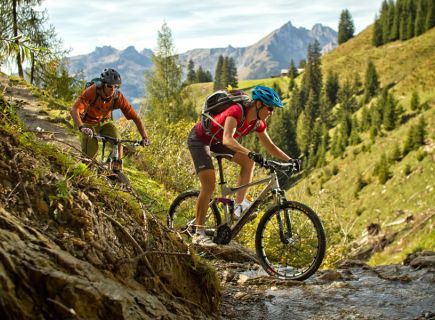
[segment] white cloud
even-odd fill
[[[180,53],[195,48],[225,47],[229,45],[240,47],[251,45],[260,39],[289,21],[295,26],[310,29],[317,22],[337,30],[340,12],[347,8],[352,15],[357,33],[372,23],[381,5],[382,0],[350,0],[344,1],[332,0],[328,1],[322,0],[299,1],[291,0],[241,0],[237,1],[207,0],[122,0],[77,0],[73,1],[61,0],[46,0],[42,4],[48,11],[50,23],[55,26],[59,36],[64,41],[65,47],[72,49],[71,55],[88,53],[94,50],[96,46],[110,45],[121,50],[133,44],[139,51],[145,48],[154,49],[156,45],[157,32],[165,20],[171,29],[175,46]]]

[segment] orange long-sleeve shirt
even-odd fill
[[[88,124],[95,124],[111,118],[112,111],[113,96],[105,101],[102,98],[100,93],[96,101],[97,90],[98,90],[95,83],[83,91],[73,106],[78,109],[82,122]],[[126,118],[130,120],[138,117],[135,111],[121,92],[118,92],[118,97],[113,107],[113,109],[120,109]],[[95,102],[92,106],[91,104],[95,101]]]

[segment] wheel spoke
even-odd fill
[[[325,244],[324,232],[319,219],[312,210],[305,206],[289,205],[292,203],[287,203],[283,208],[275,207],[267,212],[260,223],[258,228],[256,241],[257,253],[263,266],[269,273],[283,278],[292,279],[305,279],[311,275],[319,266],[324,256]],[[291,233],[291,237],[289,237],[288,227],[285,222],[285,214],[289,214]],[[278,214],[282,224],[282,232],[285,238],[283,243],[280,233],[280,227],[278,221]]]
[[[192,190],[183,193],[178,196],[171,205],[168,214],[168,226],[179,233],[184,236],[188,239],[196,232],[196,204],[199,193],[199,191]],[[218,222],[220,223],[220,219],[216,217],[214,213],[211,208],[209,208],[206,215],[206,230],[215,230]]]

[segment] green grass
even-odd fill
[[[379,47],[375,47],[371,44],[371,40],[373,27],[371,25],[354,38],[343,44],[322,58],[322,71],[325,76],[329,70],[339,73],[341,80],[353,78],[356,71],[359,75],[363,83],[368,61],[373,60],[382,86],[392,84],[396,84],[393,88],[394,94],[400,98],[408,95],[412,90],[416,90],[420,93],[430,92],[430,96],[432,100],[435,95],[435,45],[435,27],[418,37],[405,41],[395,41]]]
[[[326,225],[331,246],[342,244],[343,236],[347,237],[349,242],[360,237],[370,223],[379,223],[382,227],[399,220],[412,215],[416,221],[413,225],[433,214],[435,197],[435,168],[434,163],[435,109],[431,108],[422,114],[427,124],[427,145],[411,152],[398,162],[391,164],[390,169],[392,176],[385,184],[380,184],[378,177],[373,174],[374,168],[382,153],[391,154],[395,142],[401,147],[411,125],[418,121],[418,117],[413,118],[408,122],[392,132],[388,132],[382,137],[377,137],[373,145],[366,134],[361,137],[363,141],[359,146],[348,147],[343,158],[328,159],[329,163],[325,168],[315,170],[295,187],[289,191],[290,198],[305,202],[317,211]],[[425,228],[434,229],[433,220],[429,220],[428,224],[416,229],[414,233],[423,235],[419,238],[401,243],[397,238],[384,252],[410,252],[419,247],[428,250],[435,250],[435,241],[428,241],[434,237],[423,236],[428,232]],[[373,258],[374,264],[396,262],[402,258],[404,254],[396,255],[383,254]],[[355,195],[359,173],[368,184]],[[362,144],[369,146],[366,152],[362,151]],[[409,174],[404,174],[406,166],[411,169]],[[331,174],[334,168],[338,171],[336,175]]]

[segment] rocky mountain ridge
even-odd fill
[[[230,46],[223,48],[195,49],[179,54],[180,65],[186,66],[189,60],[193,61],[196,67],[200,66],[214,75],[217,61],[220,55],[232,57],[236,63],[239,79],[253,79],[266,78],[280,73],[280,69],[287,69],[292,58],[297,65],[301,59],[305,59],[308,45],[317,39],[324,53],[337,47],[337,32],[330,28],[319,24],[314,25],[311,30],[302,27],[296,28],[289,22],[272,32],[251,46],[237,48]],[[152,52],[149,48],[139,52],[132,46],[119,50],[109,46],[103,46],[88,54],[69,57],[70,69],[72,73],[83,71],[86,78],[94,78],[106,67],[116,68],[122,75],[124,82],[122,90],[128,98],[136,107],[145,93],[144,82],[144,73],[152,68]]]

